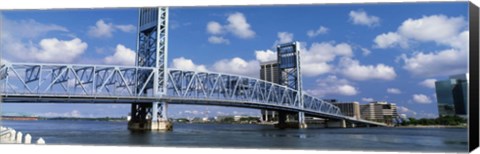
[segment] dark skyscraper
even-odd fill
[[[271,82],[279,84],[280,83],[279,72],[278,62],[275,60],[276,61],[265,62],[261,64],[260,75],[260,79]],[[274,111],[264,110],[261,111],[262,115],[262,120],[265,121],[276,121],[278,118],[278,113]]]
[[[468,101],[467,97],[468,91],[468,74],[462,74],[458,75],[450,76],[449,80],[439,81],[435,82],[436,93],[438,106],[439,116],[447,116],[447,115],[451,116],[455,115],[463,117],[466,117],[467,113],[467,107]]]

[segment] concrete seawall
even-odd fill
[[[0,144],[32,144],[32,136],[26,132],[25,136],[22,132],[18,131],[18,132],[15,130],[11,128],[5,127],[0,126]],[[41,137],[36,140],[35,144],[45,144],[45,141]]]

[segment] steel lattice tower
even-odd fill
[[[296,90],[297,90],[299,94],[297,99],[299,100],[299,106],[302,107],[304,106],[302,91],[302,78],[300,63],[300,44],[297,42],[292,42],[290,43],[282,44],[277,46],[277,59],[279,67],[280,84]],[[300,129],[306,127],[305,121],[304,112],[298,112],[298,120]]]
[[[137,91],[144,94],[151,93],[156,97],[163,97],[166,93],[166,81],[167,77],[166,73],[167,67],[167,61],[168,29],[168,8],[143,8],[139,10],[138,36],[137,47],[136,67],[154,67],[153,80],[149,80],[151,72],[147,71],[138,71],[138,85],[143,85],[148,81],[145,88],[139,86],[137,89],[145,89],[142,91]],[[154,102],[151,104],[140,104],[138,103],[132,104],[132,113],[133,124],[135,120],[139,122],[141,129],[159,129],[157,125],[158,122],[168,122],[167,113],[167,102]],[[150,120],[149,122],[147,116],[151,116]],[[142,126],[146,122],[146,127]],[[147,125],[151,122],[150,127]]]

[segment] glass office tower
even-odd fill
[[[451,116],[455,115],[463,117],[466,117],[467,113],[468,93],[468,73],[466,74],[462,74],[458,75],[450,76],[449,80],[440,81],[436,81],[435,84],[437,99],[438,106],[439,116],[447,116],[447,115]]]

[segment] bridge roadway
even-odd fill
[[[364,120],[360,120],[345,116],[341,113],[339,108],[321,99],[305,94],[300,97],[298,91],[281,85],[250,77],[212,72],[200,72],[172,69],[167,70],[164,77],[159,77],[157,71],[154,67],[119,66],[97,65],[43,64],[25,63],[8,63],[1,66],[0,71],[1,94],[3,102],[9,103],[136,103],[168,102],[170,104],[185,104],[206,105],[227,106],[274,110],[292,112],[303,112],[307,115],[317,117],[339,120],[345,120],[351,123],[364,124],[375,126],[386,126],[385,124]],[[167,86],[162,95],[155,97],[150,89],[145,93],[139,93],[163,79],[167,79]],[[138,74],[148,74],[143,76]]]

